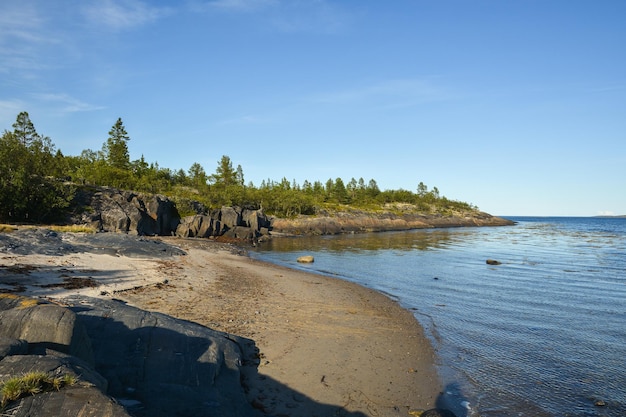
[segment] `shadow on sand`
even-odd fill
[[[96,370],[108,381],[108,394],[125,406],[129,413],[137,417],[206,416],[264,416],[269,415],[366,417],[364,413],[348,411],[341,406],[319,403],[277,381],[258,373],[258,350],[252,340],[215,331],[200,325],[161,314],[144,311],[114,300],[106,300],[84,297],[72,297],[70,309],[76,313],[79,321],[83,323],[92,342]],[[254,382],[254,392],[248,391],[248,382]]]

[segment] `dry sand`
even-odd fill
[[[418,415],[415,411],[434,407],[441,387],[435,371],[433,350],[413,316],[388,297],[372,290],[341,280],[298,271],[256,261],[236,253],[233,248],[208,241],[167,238],[166,242],[184,249],[188,255],[159,259],[140,259],[89,253],[75,253],[58,256],[0,254],[0,290],[20,290],[20,294],[55,299],[78,293],[91,296],[116,298],[143,309],[160,312],[254,340],[259,351],[260,361],[258,369],[246,376],[249,400],[257,408],[273,416],[397,416]],[[78,287],[93,282],[97,287],[71,288],[73,282]]]

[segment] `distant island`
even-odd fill
[[[626,215],[597,215],[592,217],[599,218],[626,218]]]

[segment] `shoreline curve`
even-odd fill
[[[23,242],[15,239],[0,249],[4,270],[27,270],[21,286],[12,289],[22,295],[58,300],[74,295],[119,299],[136,307],[195,322],[213,329],[254,340],[258,353],[258,366],[244,374],[245,395],[253,407],[266,414],[291,416],[338,415],[354,417],[403,415],[435,407],[442,386],[436,371],[434,350],[414,315],[383,293],[341,279],[288,268],[243,256],[241,250],[231,245],[196,239],[131,237],[127,235],[89,236],[50,233],[43,231],[25,233]],[[67,276],[78,277],[83,274],[97,285],[79,288],[66,288],[60,285]],[[106,237],[106,245],[140,245],[142,250],[137,254],[111,246],[106,250],[90,243]],[[47,244],[53,251],[44,254],[36,239]],[[0,285],[5,285],[3,277],[0,273]],[[13,240],[11,234],[0,237]]]

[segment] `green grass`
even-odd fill
[[[10,378],[0,384],[0,394],[2,398],[0,401],[0,409],[4,409],[9,403],[29,395],[35,395],[41,393],[55,390],[57,391],[66,386],[71,386],[77,383],[78,380],[76,376],[68,374],[58,377],[53,377],[44,372],[29,372],[23,375]]]

